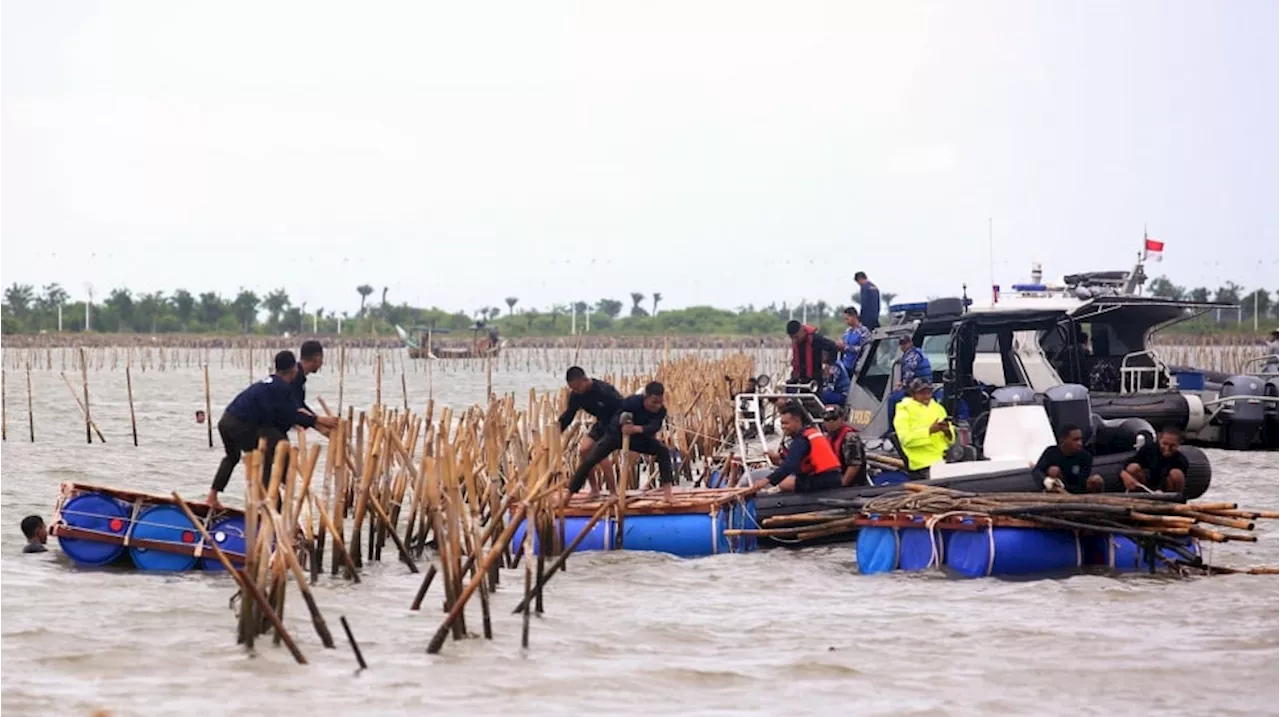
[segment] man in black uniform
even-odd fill
[[[280,351],[275,358],[275,374],[252,384],[235,397],[227,407],[217,427],[224,443],[225,455],[220,463],[207,499],[209,506],[219,507],[218,494],[224,490],[235,467],[240,461],[242,452],[256,450],[260,437],[267,440],[263,477],[264,483],[269,480],[274,452],[279,441],[287,441],[287,432],[295,425],[313,427],[323,421],[327,428],[335,424],[337,419],[329,417],[318,418],[307,412],[297,403],[293,382],[299,369],[292,351]]]
[[[305,398],[305,385],[309,374],[319,372],[323,366],[324,360],[323,348],[319,341],[309,340],[302,343],[300,350],[300,359],[298,365],[298,370],[291,384],[297,404],[308,413],[313,416],[318,415],[307,404]],[[317,421],[315,428],[324,435],[328,436],[330,423]]]
[[[654,456],[658,462],[664,500],[671,501],[674,476],[669,450],[655,436],[662,428],[667,414],[664,404],[665,389],[661,383],[655,381],[647,384],[642,395],[631,396],[624,399],[610,422],[606,432],[583,459],[570,481],[565,503],[583,486],[589,473],[614,451],[622,447],[624,433],[630,437],[629,447],[631,451]],[[629,420],[623,421],[624,415],[630,415]]]
[[[1138,450],[1127,466],[1122,471],[1120,477],[1126,491],[1140,491],[1143,486],[1151,490],[1181,493],[1185,487],[1186,474],[1189,469],[1189,463],[1185,455],[1181,454],[1182,433],[1175,428],[1167,427],[1162,430],[1155,443],[1148,443]]]
[[[1065,424],[1059,431],[1057,444],[1044,450],[1033,470],[1033,476],[1038,480],[1050,478],[1060,481],[1067,492],[1075,494],[1103,492],[1104,481],[1101,476],[1093,472],[1093,455],[1084,448],[1082,429],[1072,424]]]
[[[597,419],[588,434],[581,439],[579,446],[580,457],[585,457],[596,443],[603,438],[612,418],[624,400],[616,388],[606,382],[589,378],[581,367],[573,366],[566,371],[566,380],[570,393],[568,405],[559,418],[561,432],[567,429],[579,411],[585,411]],[[599,497],[600,489],[600,477],[612,475],[612,466],[607,456],[590,475],[591,498]]]

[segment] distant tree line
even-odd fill
[[[1146,294],[1153,297],[1200,302],[1210,301],[1236,305],[1236,309],[1216,311],[1198,319],[1173,327],[1174,331],[1201,332],[1245,329],[1244,324],[1252,325],[1256,314],[1260,328],[1274,329],[1280,305],[1269,290],[1260,288],[1247,292],[1245,287],[1230,281],[1215,289],[1202,286],[1191,288],[1175,284],[1166,276],[1159,276],[1151,281],[1146,289]]]
[[[40,288],[16,283],[4,290],[0,326],[4,334],[53,332],[59,329],[59,312],[63,332],[89,331],[115,333],[272,334],[302,333],[371,335],[392,333],[397,325],[405,328],[428,327],[462,332],[480,322],[497,326],[503,334],[514,337],[569,335],[574,324],[579,332],[589,329],[593,333],[640,336],[657,334],[760,335],[781,333],[786,320],[802,318],[831,334],[842,331],[841,310],[856,303],[856,294],[848,301],[753,304],[730,309],[702,306],[660,310],[663,293],[630,292],[630,305],[613,298],[553,304],[544,308],[520,307],[517,295],[504,297],[505,308],[484,305],[471,311],[413,307],[406,303],[392,304],[388,299],[389,288],[383,286],[377,303],[369,301],[376,289],[367,283],[355,287],[361,304],[355,313],[294,303],[282,287],[262,295],[243,287],[233,296],[184,290],[135,294],[127,288],[116,288],[102,296],[72,302],[69,293],[56,282]],[[1252,320],[1255,297],[1260,317],[1275,317],[1277,304],[1265,289],[1242,295],[1243,287],[1230,283],[1211,292],[1203,287],[1188,290],[1161,276],[1150,283],[1148,295],[1239,303],[1241,308],[1218,317],[1223,325]],[[882,291],[882,309],[886,311],[896,294]]]

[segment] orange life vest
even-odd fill
[[[851,426],[845,424],[834,434],[825,434],[833,450],[837,455],[842,470],[849,466],[844,465],[844,458],[842,452],[842,445],[846,436],[851,433],[855,432]]]
[[[839,471],[841,467],[840,461],[824,433],[818,427],[810,427],[803,432],[810,445],[809,453],[801,462],[800,472],[805,475],[816,475],[832,471]]]

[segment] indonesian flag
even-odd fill
[[[1163,242],[1144,237],[1145,244],[1144,251],[1145,256],[1151,258],[1157,262],[1161,261],[1164,244]]]

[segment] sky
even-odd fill
[[[1237,282],[1280,289],[1279,12],[1274,0],[1207,3],[1188,0],[967,0],[963,2],[612,2],[61,2],[5,0],[0,27],[0,283],[63,284],[76,298],[111,291],[286,289],[296,303],[345,311],[359,306],[358,284],[388,287],[388,301],[471,311],[518,296],[517,309],[659,291],[665,307],[848,301],[858,269],[904,300],[1026,280],[1035,260],[1048,276],[1130,267],[1146,230],[1165,244],[1163,262],[1147,269],[1189,286]]]

